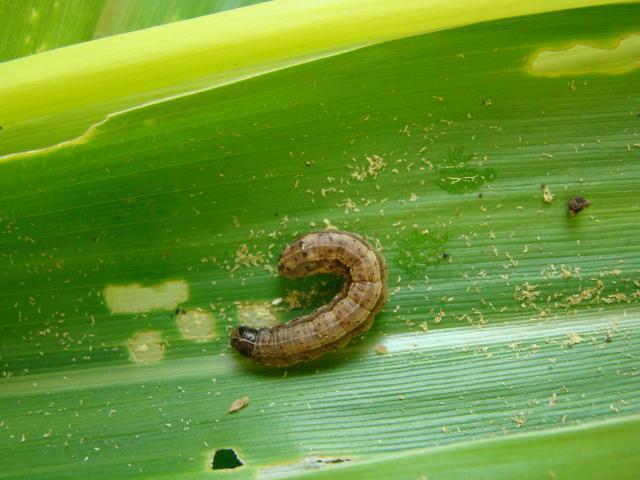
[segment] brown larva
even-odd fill
[[[287,246],[279,259],[278,270],[284,277],[292,278],[320,273],[335,273],[346,279],[343,288],[330,303],[317,309],[310,314],[272,328],[254,328],[242,326],[232,332],[230,345],[243,355],[260,364],[284,367],[300,362],[314,359],[333,349],[344,346],[355,336],[368,330],[377,314],[388,299],[387,274],[384,259],[368,242],[354,234],[336,231],[313,232],[300,237]]]

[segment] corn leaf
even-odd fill
[[[640,315],[639,201],[640,177],[640,5],[569,1],[526,5],[498,0],[486,2],[271,2],[53,50],[0,64],[0,279],[1,285],[0,478],[213,478],[231,473],[231,478],[541,478],[632,478],[638,470]],[[274,270],[280,251],[297,233],[334,227],[364,235],[380,248],[389,266],[390,301],[367,334],[312,364],[281,370],[255,367],[231,350],[227,337],[238,324],[269,325],[290,319],[325,303],[339,287],[335,277],[283,280]],[[575,196],[585,197],[591,205],[576,214],[567,208]],[[147,26],[143,17],[121,24]]]

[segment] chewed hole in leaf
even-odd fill
[[[234,449],[218,449],[213,453],[213,457],[211,465],[211,470],[217,470],[234,469],[243,466],[244,462],[240,459],[238,455]]]

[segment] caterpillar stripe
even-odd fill
[[[311,313],[275,327],[257,329],[246,326],[237,327],[231,334],[231,346],[241,354],[260,364],[284,367],[317,358],[328,351],[344,346],[354,337],[368,330],[372,324],[374,318],[388,299],[387,274],[384,259],[367,241],[352,233],[333,231],[326,231],[306,234],[298,238],[285,248],[278,262],[278,270],[284,277],[293,278],[321,273],[336,273],[346,280],[341,290],[330,303],[317,309]]]

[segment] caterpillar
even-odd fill
[[[355,234],[338,231],[312,232],[299,237],[285,248],[278,261],[278,272],[289,279],[323,273],[335,273],[344,278],[343,287],[330,303],[315,310],[311,313],[275,327],[259,329],[243,326],[234,329],[231,335],[231,347],[258,364],[283,367],[318,358],[326,352],[346,345],[353,337],[365,332],[371,327],[373,320],[388,299],[387,272],[384,259],[367,241]]]

